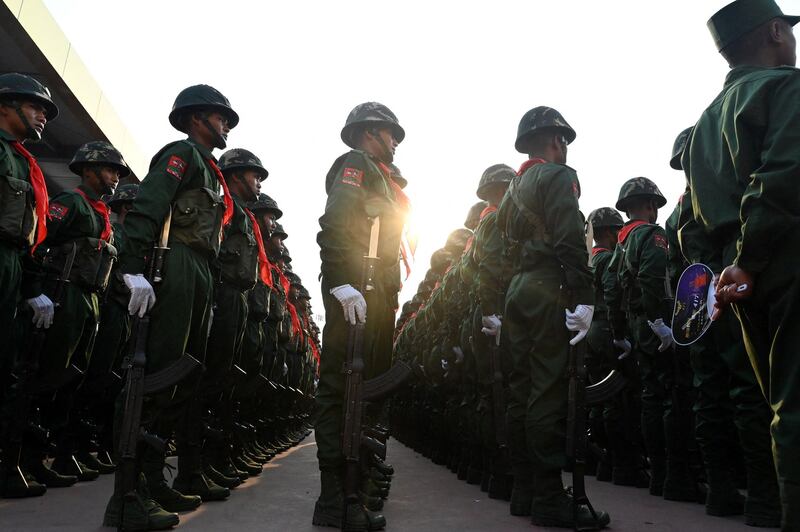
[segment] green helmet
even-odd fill
[[[83,145],[77,150],[69,164],[69,168],[74,174],[81,175],[82,167],[88,164],[94,164],[108,166],[112,167],[119,171],[121,177],[127,177],[130,173],[130,169],[124,160],[122,155],[114,146],[107,142],[103,141],[92,141]]]
[[[266,194],[260,193],[257,200],[247,204],[247,208],[251,211],[254,212],[266,210],[271,211],[275,214],[276,220],[281,218],[283,214],[276,201]]]
[[[280,223],[275,223],[276,227],[272,234],[272,236],[280,236],[281,240],[285,240],[288,238],[288,234],[285,231],[283,227]]]
[[[774,0],[737,0],[730,3],[715,13],[706,23],[719,52],[729,45],[774,18],[781,18],[794,27],[800,20],[800,16],[786,16]]]
[[[295,286],[302,286],[301,280],[300,278],[296,273],[292,272],[288,272],[287,271],[286,276],[290,282],[290,285]]]
[[[0,74],[0,101],[18,100],[33,101],[40,104],[45,108],[47,121],[52,121],[59,115],[59,109],[53,101],[49,89],[35,79],[29,76],[17,73]]]
[[[482,174],[476,194],[478,198],[486,200],[486,192],[489,187],[497,183],[509,184],[516,175],[516,172],[510,166],[503,164],[495,164],[486,169]]]
[[[468,230],[474,231],[480,221],[480,216],[484,209],[488,206],[488,202],[484,201],[481,201],[474,204],[469,210],[464,225]]]
[[[310,300],[311,298],[310,294],[306,288],[304,286],[300,285],[298,297],[298,299],[305,299]]]
[[[121,205],[126,202],[133,202],[135,199],[138,192],[139,186],[138,184],[133,184],[129,183],[118,186],[110,200],[107,202],[109,207],[112,211],[116,212]]]
[[[616,204],[616,209],[622,211],[627,211],[626,207],[630,200],[634,198],[644,198],[648,197],[654,199],[657,203],[658,208],[662,207],[668,202],[655,183],[649,179],[644,177],[638,177],[627,180],[621,187],[618,200]]]
[[[674,142],[670,164],[671,168],[678,170],[682,170],[681,158],[693,129],[693,126],[682,131],[677,137]]]
[[[444,248],[452,254],[459,255],[463,252],[469,239],[474,234],[469,229],[459,228],[449,234]]]
[[[172,110],[169,115],[170,124],[177,130],[187,133],[180,121],[179,117],[188,112],[193,112],[207,110],[212,110],[221,114],[227,118],[229,128],[233,128],[239,123],[239,116],[232,108],[228,99],[217,90],[209,85],[201,84],[188,87],[181,91],[176,98]]]
[[[550,131],[563,134],[568,144],[574,141],[576,137],[576,133],[559,112],[552,108],[544,106],[540,106],[532,109],[525,113],[519,122],[515,148],[519,153],[528,153],[527,146],[528,141],[533,134],[545,131]]]
[[[262,181],[268,177],[269,173],[263,165],[258,157],[251,152],[245,149],[230,149],[221,155],[219,162],[219,166],[222,172],[238,169],[247,169],[256,170],[259,174],[259,180]]]
[[[355,133],[366,128],[376,127],[380,128],[387,127],[391,129],[394,136],[398,143],[402,142],[405,136],[404,129],[400,126],[396,116],[389,108],[377,102],[367,102],[358,105],[349,113],[345,125],[341,131],[341,138],[346,145],[353,149],[357,148],[357,140],[355,137]]]
[[[618,211],[609,207],[603,207],[594,210],[590,213],[586,221],[592,224],[592,230],[596,231],[601,228],[610,227],[620,228],[624,225],[624,221]]]
[[[287,248],[284,244],[283,249],[283,250],[280,257],[284,262],[287,265],[292,262],[292,258],[289,251],[288,246]]]
[[[446,249],[442,248],[435,251],[432,255],[430,261],[430,269],[439,273],[443,273],[452,262],[452,256]]]

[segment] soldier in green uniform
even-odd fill
[[[3,461],[0,465],[0,497],[24,497],[42,495],[46,488],[20,469],[19,460],[22,444],[22,433],[27,422],[27,409],[19,404],[26,402],[23,382],[16,381],[12,374],[21,374],[23,370],[32,377],[34,370],[17,350],[20,345],[20,331],[13,325],[21,302],[33,313],[32,319],[37,327],[50,327],[54,312],[53,303],[30,278],[23,279],[23,262],[29,261],[32,250],[44,240],[47,234],[48,194],[43,174],[36,160],[23,145],[26,141],[36,142],[41,139],[46,124],[57,117],[58,111],[47,88],[32,77],[15,73],[0,74],[0,286],[4,287],[0,294],[0,323],[6,324],[0,333],[0,345],[5,346],[0,357],[0,446],[3,451]]]
[[[151,373],[169,367],[187,352],[202,362],[205,357],[211,310],[213,281],[210,265],[219,251],[221,230],[233,217],[233,202],[212,150],[226,146],[228,132],[238,124],[239,118],[223,95],[209,85],[196,85],[183,90],[177,97],[169,117],[170,122],[177,130],[187,134],[188,138],[168,144],[155,155],[125,222],[127,240],[119,266],[124,282],[131,292],[128,309],[131,314],[143,315],[150,312],[146,373]],[[222,488],[211,482],[203,475],[200,463],[187,464],[176,483],[190,495],[169,487],[163,475],[164,455],[151,447],[141,446],[139,462],[147,482],[147,489],[137,501],[123,500],[119,475],[103,521],[108,526],[119,526],[122,514],[145,524],[148,530],[177,524],[178,516],[168,512],[192,510],[201,503],[201,497],[219,498]],[[193,396],[198,378],[196,371],[189,375],[176,377],[176,387],[148,397],[143,406],[142,422],[149,431],[169,437]],[[163,268],[163,280],[154,287],[144,274],[147,270],[146,262],[168,216],[172,218],[167,253]],[[177,439],[179,448],[194,436],[179,424]]]
[[[614,342],[610,323],[609,310],[604,300],[604,278],[608,275],[609,267],[617,241],[617,236],[624,223],[618,211],[608,206],[591,211],[586,222],[591,225],[595,245],[592,250],[592,261],[596,306],[588,338],[587,368],[591,380],[596,381],[606,376],[612,369],[620,369],[630,382],[621,394],[607,401],[595,415],[608,443],[611,466],[611,480],[618,485],[646,487],[648,478],[640,466],[638,404],[640,400],[634,360],[630,357],[631,343],[625,339]]]
[[[40,358],[37,380],[45,384],[42,398],[38,401],[45,425],[54,433],[57,450],[50,470],[42,463],[46,449],[30,446],[24,454],[25,463],[40,483],[55,486],[69,485],[73,480],[95,480],[100,473],[81,464],[74,458],[78,421],[71,411],[74,405],[80,410],[82,404],[75,405],[76,391],[81,382],[81,373],[88,369],[99,318],[99,296],[107,287],[112,264],[117,255],[109,209],[100,197],[113,193],[121,177],[126,177],[130,171],[121,154],[107,142],[97,141],[85,144],[78,149],[69,166],[70,170],[81,177],[81,183],[75,190],[62,192],[49,202],[48,236],[34,254],[37,264],[34,270],[43,292],[58,305],[52,325],[47,331],[42,350],[47,356]],[[60,300],[55,301],[61,285]]]
[[[469,210],[466,218],[464,223],[464,227],[472,231],[475,231],[481,219],[481,215],[488,206],[488,202],[483,200],[474,204]]]
[[[577,135],[557,110],[547,107],[537,107],[527,112],[520,121],[515,146],[518,151],[529,156],[510,185],[498,211],[497,222],[508,246],[515,250],[515,272],[507,290],[504,320],[513,367],[509,380],[510,397],[507,413],[509,432],[524,431],[533,478],[514,480],[515,488],[527,488],[531,498],[532,523],[540,526],[577,527],[606,527],[610,521],[608,514],[599,511],[597,523],[585,505],[581,505],[574,515],[572,497],[564,490],[560,472],[566,464],[565,447],[566,441],[567,391],[565,386],[570,345],[583,340],[589,330],[594,309],[594,296],[584,235],[584,223],[578,204],[580,186],[576,172],[566,165],[568,145]],[[569,330],[578,332],[571,340]]]
[[[732,303],[742,326],[747,351],[760,386],[774,413],[771,428],[774,454],[783,507],[782,530],[800,530],[800,399],[798,383],[800,360],[795,354],[800,332],[797,303],[800,296],[798,257],[799,246],[797,184],[799,161],[796,146],[797,91],[800,86],[800,74],[796,68],[796,42],[792,30],[800,17],[784,15],[773,0],[738,0],[719,10],[707,23],[719,51],[731,67],[719,96],[704,111],[695,126],[681,161],[691,188],[694,216],[716,249],[723,249],[723,270],[716,287],[719,306]]]
[[[697,394],[694,407],[696,438],[702,454],[708,488],[706,500],[706,514],[719,516],[744,514],[745,522],[751,526],[776,527],[780,525],[780,501],[770,442],[769,425],[772,416],[747,357],[740,326],[733,313],[724,313],[711,326],[711,330],[689,347],[690,357]],[[700,225],[694,220],[691,191],[687,189],[676,207],[675,224],[678,228],[678,243],[675,247],[689,263],[704,263],[717,273],[723,268],[722,249],[713,245]],[[741,447],[747,478],[747,498],[742,498],[737,489],[730,469],[731,457],[737,445]],[[676,139],[670,164],[673,169],[681,170],[681,156],[693,128],[687,128]],[[732,445],[730,440],[733,434],[738,434],[738,440]]]
[[[240,358],[248,311],[247,301],[248,293],[254,286],[262,273],[267,281],[271,281],[260,231],[254,216],[246,209],[246,203],[257,200],[262,181],[269,175],[259,158],[247,149],[231,149],[221,156],[219,165],[233,200],[234,212],[231,223],[223,229],[224,235],[213,271],[215,276],[214,299],[214,313],[208,340],[205,372],[199,387],[202,404],[198,413],[210,408],[222,431],[221,437],[206,439],[204,451],[204,470],[212,481],[228,488],[238,486],[238,478],[224,475],[213,467],[212,462],[227,462],[229,458],[218,455],[230,453],[233,442],[234,416],[235,407],[232,395],[234,385],[241,384]],[[260,465],[252,464],[253,475],[261,472]],[[201,423],[199,418],[193,422]],[[181,474],[179,461],[179,479]]]
[[[343,499],[341,480],[343,461],[340,438],[345,378],[340,371],[346,355],[348,325],[367,320],[364,359],[368,378],[390,363],[394,316],[400,284],[398,260],[407,200],[388,165],[393,162],[395,149],[405,135],[395,116],[387,107],[374,102],[359,105],[352,110],[341,133],[341,138],[352,150],[337,159],[327,174],[325,186],[328,197],[317,238],[322,262],[322,291],[326,317],[316,413],[316,433],[322,488],[315,509],[314,524],[338,526],[342,523]],[[380,231],[377,254],[381,259],[376,275],[375,291],[370,295],[369,308],[363,294],[356,288],[361,282],[362,258],[368,251],[370,234],[367,201],[380,212]],[[348,526],[373,530],[386,526],[383,516],[354,508],[346,508]]]
[[[510,467],[508,450],[500,447],[505,445],[506,434],[497,434],[506,424],[494,418],[498,408],[493,403],[498,400],[504,409],[510,359],[491,344],[505,348],[505,338],[501,325],[507,287],[512,275],[511,266],[503,252],[503,242],[496,221],[497,208],[516,172],[508,165],[496,164],[486,169],[481,177],[476,194],[483,202],[473,244],[473,260],[477,263],[476,290],[478,302],[473,310],[471,330],[479,399],[477,409],[481,442],[485,451],[489,454],[488,464],[491,474],[487,488],[490,498],[504,498],[511,496],[511,514],[530,515],[530,499],[525,495],[522,510],[518,509],[510,485],[506,482]],[[514,446],[515,463],[528,454],[524,446]],[[493,388],[493,381],[501,375],[503,380],[498,389]],[[502,391],[503,397],[494,397],[494,391]],[[497,343],[497,334],[502,337]]]
[[[667,259],[668,245],[665,231],[656,224],[659,209],[667,203],[656,184],[643,176],[627,180],[621,188],[616,208],[626,213],[629,220],[619,232],[617,246],[608,271],[617,278],[604,283],[605,298],[613,318],[621,315],[620,310],[624,311],[627,319],[611,319],[615,343],[619,348],[630,333],[641,380],[642,431],[651,469],[650,493],[668,500],[697,501],[703,500],[689,469],[688,443],[691,432],[691,411],[686,391],[691,385],[690,371],[685,359],[681,359],[674,351],[672,333],[667,323],[672,313],[672,295],[668,280]]]

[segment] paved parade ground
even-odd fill
[[[534,531],[526,518],[509,516],[507,503],[490,499],[476,487],[460,481],[451,472],[392,440],[389,459],[397,471],[384,512],[389,524],[387,531]],[[278,456],[266,465],[263,474],[234,489],[229,501],[203,504],[197,511],[182,515],[178,530],[195,531],[314,531],[333,530],[313,527],[310,519],[319,486],[315,443],[312,435],[294,448]],[[613,530],[624,531],[729,532],[757,530],[745,526],[740,518],[714,518],[706,516],[702,505],[670,502],[647,495],[647,490],[616,487],[608,483],[598,483],[588,476],[587,489],[594,505],[611,513]],[[49,490],[44,497],[20,500],[0,500],[0,531],[107,531],[112,529],[100,527],[103,510],[112,487],[113,475],[103,475],[97,481],[78,484],[70,488]]]

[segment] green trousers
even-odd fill
[[[569,351],[569,335],[565,325],[566,294],[562,289],[559,275],[551,272],[531,272],[518,273],[512,280],[507,291],[504,323],[508,336],[508,346],[513,365],[510,377],[510,399],[508,407],[508,422],[512,445],[520,426],[524,426],[525,443],[535,479],[533,505],[534,510],[547,511],[549,502],[562,493],[561,471],[565,464],[567,401],[567,370]],[[516,485],[517,458],[512,448],[512,466],[515,472]]]
[[[234,362],[238,362],[241,350],[245,329],[247,314],[247,293],[226,283],[216,283],[214,290],[214,309],[212,322],[206,350],[206,368],[204,380],[210,383],[218,382],[220,378],[229,372]]]
[[[20,288],[22,277],[21,250],[0,240],[0,323],[4,324],[0,333],[0,345],[4,346],[0,360],[0,369],[12,363],[6,357],[13,357],[16,351],[18,328],[13,326],[18,306],[21,298]]]

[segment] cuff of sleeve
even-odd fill
[[[132,257],[124,257],[120,260],[119,265],[119,271],[123,274],[140,274],[144,273],[145,267],[145,260],[142,258]]]

